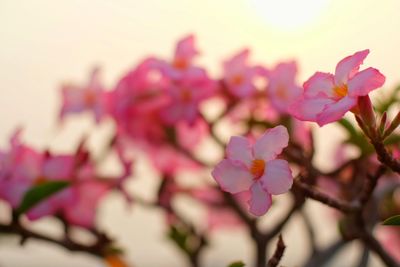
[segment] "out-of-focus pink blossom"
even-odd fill
[[[385,78],[377,69],[368,68],[359,72],[359,68],[368,54],[370,50],[363,50],[345,58],[338,63],[334,75],[329,73],[317,72],[307,81],[303,84],[304,90],[303,95],[290,108],[290,113],[300,120],[311,121],[317,122],[321,126],[338,120],[343,117],[345,113],[355,107],[357,104],[358,97],[368,95],[368,93],[382,86],[385,82]]]
[[[270,70],[268,73],[268,78],[267,95],[273,106],[279,112],[285,114],[288,112],[288,107],[301,95],[302,91],[301,87],[296,84],[297,66],[296,61],[290,61],[288,62],[283,62],[276,65],[274,69]]]
[[[378,232],[377,234],[378,238],[381,242],[385,250],[393,257],[398,261],[400,261],[400,228],[395,226],[382,226],[378,228]]]
[[[105,116],[108,111],[108,94],[104,90],[104,88],[100,81],[100,72],[98,68],[97,68],[92,71],[92,73],[88,82],[85,86],[79,86],[72,84],[67,84],[62,87],[62,106],[60,114],[60,118],[63,119],[67,115],[73,113],[80,113],[86,111],[90,111],[94,113],[96,121],[98,122]]]
[[[54,155],[46,151],[41,153],[23,144],[20,139],[20,131],[17,131],[11,139],[11,146],[9,151],[1,151],[0,156],[0,198],[6,201],[15,209],[19,207],[26,192],[33,187],[47,182],[56,181],[64,181],[69,183],[68,187],[52,195],[39,203],[27,211],[26,215],[31,220],[35,220],[50,215],[61,215],[67,222],[71,224],[89,228],[94,224],[96,208],[101,198],[109,191],[113,188],[122,190],[122,184],[126,176],[130,175],[130,162],[124,164],[125,169],[120,178],[106,179],[99,179],[94,163],[90,159],[89,153],[81,144],[75,154]]]
[[[167,93],[169,97],[169,103],[162,109],[160,111],[161,118],[169,125],[173,125],[180,121],[185,121],[192,125],[198,118],[199,114],[199,105],[205,100],[213,96],[216,90],[216,84],[213,80],[209,78],[205,70],[200,70],[195,72],[190,71],[186,72],[177,80],[170,84],[167,90]]]
[[[250,208],[250,212],[257,216],[261,216],[267,212],[272,203],[271,195],[276,195],[285,193],[291,188],[293,181],[292,174],[288,162],[277,157],[288,144],[289,138],[288,133],[286,128],[282,126],[277,127],[267,130],[252,146],[247,138],[236,136],[232,137],[229,142],[227,148],[227,158],[221,161],[215,168],[212,173],[214,178],[223,190],[233,194],[247,191],[251,194],[251,198],[249,202]]]
[[[224,68],[224,76],[223,80],[226,87],[229,92],[233,95],[240,98],[243,97],[248,97],[252,95],[257,92],[256,79],[261,77],[263,72],[267,71],[261,67],[257,66],[251,66],[248,62],[250,52],[247,48],[234,56],[230,59],[224,62],[223,66]]]

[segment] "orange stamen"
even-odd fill
[[[186,60],[178,58],[176,58],[173,62],[173,66],[177,69],[182,70],[187,68],[188,66],[188,62]]]
[[[346,96],[348,92],[348,86],[345,84],[343,84],[339,86],[335,86],[333,89],[335,96],[339,98],[342,98]]]
[[[254,177],[254,179],[259,179],[264,174],[265,168],[265,161],[260,159],[256,159],[252,161],[252,166],[251,164],[250,171],[251,173]]]

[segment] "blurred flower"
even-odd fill
[[[262,74],[265,74],[266,70],[259,66],[250,66],[248,62],[250,52],[247,48],[234,56],[230,59],[224,62],[223,66],[224,68],[224,76],[223,80],[227,89],[233,96],[241,98],[242,97],[247,97],[251,96],[256,93],[257,89],[256,83],[256,78],[260,78]]]
[[[385,82],[385,78],[377,69],[369,68],[359,72],[359,67],[368,54],[370,50],[363,50],[345,58],[338,63],[335,71],[335,75],[329,73],[317,72],[307,81],[304,84],[304,91],[302,97],[290,107],[290,113],[300,120],[313,121],[317,122],[321,126],[336,121],[343,117],[345,113],[353,108],[357,105],[357,100],[359,96],[366,96],[369,92],[382,86]]]
[[[277,127],[267,130],[252,146],[247,138],[236,136],[232,137],[229,142],[226,151],[227,155],[227,159],[222,160],[215,168],[212,173],[213,177],[224,191],[234,194],[246,191],[250,191],[251,197],[249,202],[250,208],[250,212],[257,216],[260,216],[267,212],[272,203],[271,194],[275,195],[285,193],[291,188],[293,181],[292,174],[287,161],[276,158],[288,144],[289,139],[287,129],[281,125]]]
[[[273,69],[268,72],[268,76],[269,82],[267,88],[267,94],[271,103],[276,110],[284,114],[288,113],[288,107],[300,96],[302,91],[301,87],[296,84],[297,66],[296,61],[290,61],[288,62],[283,62],[276,65],[274,69]]]
[[[67,115],[73,113],[80,113],[84,111],[91,111],[94,113],[96,121],[98,122],[104,117],[107,112],[108,106],[108,95],[105,93],[104,88],[100,81],[100,70],[96,67],[92,72],[90,78],[88,82],[85,86],[79,86],[71,84],[67,84],[62,87],[62,105],[60,115],[60,119],[62,119]]]
[[[46,151],[41,153],[21,143],[20,138],[20,131],[18,130],[11,139],[11,147],[9,151],[2,151],[0,155],[1,170],[0,175],[0,197],[9,203],[13,209],[17,209],[24,197],[25,193],[33,187],[47,182],[56,181],[65,181],[71,183],[68,187],[52,195],[31,208],[26,214],[29,219],[34,220],[50,215],[58,215],[63,217],[68,223],[88,228],[92,227],[94,223],[96,212],[96,208],[101,198],[109,191],[113,188],[122,188],[122,183],[126,176],[130,175],[130,164],[124,164],[129,167],[121,176],[116,178],[107,180],[99,178],[96,172],[94,163],[90,159],[89,153],[82,144],[74,154],[54,155]]]

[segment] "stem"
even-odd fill
[[[282,238],[282,235],[279,235],[278,241],[275,252],[271,259],[268,262],[268,267],[274,267],[278,266],[279,262],[280,262],[286,248]]]

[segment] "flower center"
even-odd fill
[[[242,84],[244,80],[243,76],[239,74],[235,75],[234,75],[231,80],[233,84],[237,86]]]
[[[345,84],[341,84],[343,85],[335,86],[333,89],[335,96],[339,98],[342,98],[347,95],[348,91],[348,86]]]
[[[177,69],[182,70],[186,69],[188,67],[188,63],[185,59],[177,58],[173,61],[173,66]]]
[[[286,100],[288,97],[287,91],[285,86],[281,85],[277,88],[277,97],[282,100]]]
[[[251,165],[250,170],[251,173],[254,177],[254,179],[259,179],[264,174],[265,168],[265,161],[260,159],[257,159],[253,160]]]
[[[192,100],[192,94],[190,90],[188,89],[182,89],[180,95],[182,101],[186,103],[191,102]]]
[[[96,102],[96,93],[92,90],[86,90],[85,95],[85,100],[84,98],[86,105],[91,106],[93,106]]]

